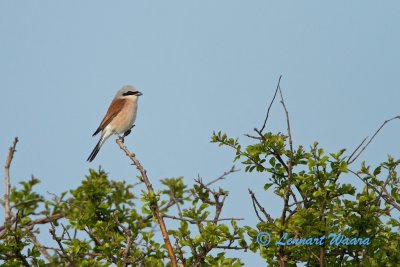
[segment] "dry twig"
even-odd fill
[[[288,211],[289,201],[290,196],[292,192],[291,185],[293,165],[293,154],[294,156],[292,138],[290,124],[289,114],[285,104],[283,96],[282,91],[279,84],[278,83],[279,94],[280,92],[281,101],[280,101],[284,109],[286,118],[288,137],[289,145],[290,149],[290,153],[287,166],[288,176],[287,191],[285,195],[284,204],[284,206],[282,210],[281,221],[281,225],[285,227],[286,220],[289,218],[286,218],[286,212]],[[279,250],[279,255],[280,253],[279,259],[281,266],[286,266],[287,261],[284,249],[284,247],[280,247]],[[282,236],[284,231],[280,230],[280,236]]]
[[[48,252],[47,251],[46,247],[42,246],[38,240],[37,239],[33,232],[34,231],[30,231],[30,238],[33,244],[38,248],[41,253],[48,261],[50,263],[52,262],[52,258]]]
[[[400,206],[387,190],[384,183],[381,187],[381,191],[377,189],[374,185],[371,184],[360,176],[358,173],[349,169],[348,168],[349,172],[350,172],[360,179],[363,182],[378,194],[380,198],[381,198],[387,203],[391,205],[393,205],[391,206],[399,211],[400,211]]]
[[[163,217],[176,220],[184,221],[188,222],[192,224],[196,224],[202,222],[211,222],[215,223],[215,219],[211,220],[204,219],[198,220],[192,219],[188,219],[165,214]],[[230,221],[234,220],[238,221],[239,220],[244,220],[244,218],[218,218],[216,221]]]
[[[225,178],[226,176],[232,173],[240,171],[240,169],[235,169],[235,166],[233,165],[230,170],[225,172],[220,176],[217,178],[206,184],[207,187],[220,180],[226,179]]]
[[[60,251],[57,251],[57,252],[61,257],[65,258],[69,262],[70,266],[74,267],[76,266],[74,261],[69,255],[64,248],[64,247],[61,241],[62,241],[62,238],[58,237],[57,238],[55,225],[51,222],[50,221],[51,226],[51,230],[50,228],[49,231],[53,238],[57,243],[59,247]]]
[[[59,219],[64,217],[66,215],[63,213],[57,213],[50,216],[45,217],[34,220],[28,223],[26,226],[30,227],[38,224],[45,224],[51,222],[53,222]],[[0,239],[5,235],[6,231],[6,225],[2,225],[4,226],[0,226]],[[17,221],[15,220],[11,221],[13,222]]]
[[[269,105],[266,116],[264,122],[264,123],[261,129],[259,130],[256,128],[254,128],[254,132],[255,131],[263,138],[264,138],[262,133],[265,127],[269,116],[270,110],[275,99],[278,91],[280,87],[280,83],[282,76],[282,74],[279,78],[277,86],[272,100]]]
[[[5,195],[4,199],[5,209],[5,224],[10,223],[11,219],[10,198],[10,191],[11,187],[10,182],[10,168],[11,164],[14,154],[16,151],[16,146],[18,141],[18,137],[14,137],[13,145],[9,148],[9,151],[7,159],[5,165]]]
[[[265,222],[260,216],[258,212],[258,209],[260,209],[260,210],[264,215],[267,218],[268,222],[273,223],[273,220],[271,216],[267,213],[263,206],[261,206],[256,197],[253,191],[249,189],[248,188],[249,193],[251,196],[253,204],[253,207],[255,211],[257,216],[261,222]],[[257,210],[257,206],[258,208]]]
[[[362,146],[364,143],[368,138],[369,137],[364,138],[364,139],[361,143],[354,151],[350,156],[346,163],[350,164],[353,163],[362,153],[368,146],[380,131],[385,125],[391,121],[396,119],[400,119],[400,116],[396,116],[394,117],[383,122],[383,123],[377,130],[374,134],[369,140],[362,148]],[[361,148],[360,152],[353,158],[352,158],[360,148]]]

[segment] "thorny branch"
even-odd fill
[[[156,201],[152,201],[151,206],[150,204],[154,217],[157,219],[164,241],[166,247],[170,258],[172,267],[178,267],[177,262],[175,254],[171,243],[169,237],[162,214],[160,212],[159,207]],[[117,139],[116,141],[119,146],[131,160],[141,174],[142,179],[146,186],[150,195],[154,196],[155,194],[152,185],[147,176],[146,170],[142,166],[138,160],[136,159],[135,154],[130,152],[124,144],[122,139]]]

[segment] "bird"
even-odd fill
[[[120,137],[123,141],[126,136],[130,134],[131,130],[134,126],[134,123],[136,119],[138,104],[138,98],[143,94],[134,87],[130,85],[125,85],[117,92],[108,109],[104,117],[99,126],[92,136],[94,136],[101,132],[101,137],[91,153],[87,159],[88,162],[92,162],[95,158],[103,144],[111,135],[116,134],[124,134]]]

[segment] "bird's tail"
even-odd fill
[[[101,147],[105,141],[105,140],[109,137],[104,134],[103,134],[93,150],[87,159],[87,161],[92,162],[98,153]]]

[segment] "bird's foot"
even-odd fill
[[[132,125],[130,129],[129,128],[126,132],[125,131],[123,135],[118,137],[118,139],[122,141],[123,144],[124,142],[124,138],[130,134],[132,129],[135,125]]]
[[[123,137],[124,137],[128,136],[131,132],[131,130],[127,130],[123,135]]]
[[[123,134],[122,138],[123,138],[129,135],[130,134],[132,129],[135,125],[132,125],[130,129],[129,129]]]

